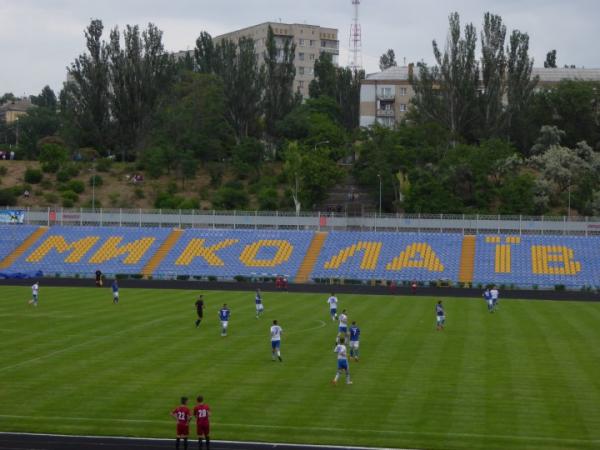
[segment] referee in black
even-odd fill
[[[197,314],[198,317],[195,323],[197,329],[199,327],[203,317],[203,313],[204,305],[203,296],[201,293],[195,303]]]

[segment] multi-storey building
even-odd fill
[[[316,25],[300,24],[292,24],[277,22],[266,22],[214,37],[214,41],[218,42],[226,39],[236,42],[243,37],[254,39],[256,52],[259,58],[259,64],[263,64],[268,32],[268,26],[272,27],[278,48],[282,51],[286,40],[290,40],[296,44],[296,50],[294,63],[296,70],[293,89],[301,93],[304,97],[308,97],[308,85],[314,78],[314,64],[322,52],[332,53],[334,63],[338,64],[339,50],[338,30],[334,28],[322,27]],[[180,52],[175,56],[180,56],[184,52]]]
[[[0,106],[0,122],[3,122],[7,124],[11,124],[17,121],[19,117],[26,115],[28,110],[34,106],[29,98],[23,98],[10,101]]]
[[[385,126],[392,126],[402,121],[406,116],[411,100],[415,94],[411,83],[412,75],[418,76],[417,70],[412,63],[403,67],[392,67],[381,72],[368,75],[361,83],[360,104],[360,126],[368,126],[379,123]],[[546,68],[534,68],[531,76],[539,76],[539,81],[537,89],[544,89],[556,84],[563,80],[579,80],[600,82],[600,69]]]

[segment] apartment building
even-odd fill
[[[385,126],[393,126],[399,123],[406,117],[411,101],[415,94],[410,81],[413,75],[418,77],[418,69],[412,64],[402,67],[392,67],[381,72],[368,75],[361,83],[360,102],[360,126],[368,126],[378,123]],[[531,76],[539,76],[539,81],[537,89],[546,89],[564,80],[579,80],[600,82],[600,69],[570,68],[534,68]]]
[[[27,114],[28,110],[34,107],[34,106],[29,98],[23,98],[10,101],[0,106],[0,122],[3,122],[7,124],[11,124],[17,121],[21,117]]]
[[[339,51],[338,29],[314,25],[274,22],[267,22],[227,33],[213,38],[216,43],[226,39],[236,42],[243,36],[254,40],[256,52],[259,58],[259,64],[263,64],[268,32],[268,26],[272,27],[278,48],[282,51],[286,41],[290,40],[297,45],[294,64],[296,69],[296,74],[293,87],[294,91],[300,92],[304,97],[308,97],[308,85],[314,78],[314,63],[321,53],[326,52],[332,54],[334,63],[338,65]],[[183,56],[184,52],[179,52],[174,56],[179,57]]]

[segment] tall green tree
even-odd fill
[[[389,49],[383,54],[382,54],[379,60],[379,67],[381,71],[385,70],[391,67],[396,67],[397,63],[395,57],[395,53],[393,49]]]
[[[19,127],[20,131],[19,144],[26,158],[33,159],[37,157],[37,144],[39,140],[45,137],[54,135],[58,132],[60,125],[60,119],[55,110],[47,107],[40,107],[36,108],[31,108],[26,115],[22,116],[19,120]]]
[[[281,42],[277,42],[271,26],[269,26],[264,56],[265,78],[265,88],[264,107],[266,131],[270,136],[276,135],[276,122],[288,114],[298,102],[299,99],[293,94],[293,83],[296,72],[294,64],[296,46],[291,39],[285,39]]]
[[[539,77],[532,77],[533,60],[529,55],[529,35],[513,29],[509,42],[507,64],[507,107],[506,105],[508,135],[513,143],[522,150],[531,147],[528,130],[530,122],[530,109],[532,97]]]
[[[479,82],[479,69],[475,53],[477,37],[475,27],[471,24],[466,25],[464,31],[464,38],[461,34],[460,18],[458,13],[452,13],[449,17],[449,31],[445,51],[441,51],[437,42],[433,40],[433,51],[437,66],[430,67],[423,63],[418,63],[419,77],[412,80],[415,93],[413,102],[423,120],[436,122],[448,129],[453,137],[453,143],[459,139],[472,137],[472,128],[477,118],[477,90]]]
[[[557,51],[554,49],[547,53],[545,62],[544,63],[544,68],[556,68],[557,66]]]
[[[49,110],[56,111],[58,102],[56,95],[52,89],[47,85],[43,89],[38,96],[32,96],[31,100],[33,104],[37,105],[39,107],[48,108]]]
[[[138,148],[147,134],[151,117],[160,96],[172,81],[175,71],[174,58],[165,51],[162,41],[162,32],[151,22],[142,33],[138,26],[127,25],[123,33],[123,47],[121,43],[121,32],[115,27],[110,34],[110,42],[108,47],[111,88],[111,114],[114,119],[115,143],[125,159]]]
[[[194,50],[194,58],[197,70],[201,73],[216,73],[216,63],[217,55],[212,37],[208,32],[202,31],[196,41],[196,46]]]
[[[337,95],[337,72],[336,67],[333,63],[333,58],[331,54],[323,51],[315,62],[314,67],[314,78],[309,85],[309,96],[312,98],[316,98],[322,96],[328,96],[335,99]]]
[[[506,55],[504,51],[506,28],[501,17],[488,12],[484,16],[484,23],[481,35],[482,54],[481,61],[481,72],[482,90],[479,98],[481,127],[481,136],[485,138],[500,137],[504,130],[504,108],[503,104],[505,89]]]
[[[107,149],[111,141],[110,112],[110,103],[109,54],[106,44],[101,40],[104,27],[101,20],[93,19],[84,33],[86,41],[87,53],[82,54],[67,68],[69,80],[65,83],[61,96],[61,109],[64,119],[63,131],[72,145],[79,147],[94,147],[98,149]]]

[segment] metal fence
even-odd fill
[[[106,209],[26,208],[24,222],[30,224],[53,226],[57,225],[76,226],[158,227],[242,229],[307,230],[330,231],[334,230],[347,231],[428,232],[449,232],[467,234],[527,234],[578,235],[585,236],[600,235],[600,217],[470,215],[434,214],[366,214],[358,217],[337,213],[301,212],[255,211],[180,210]]]

